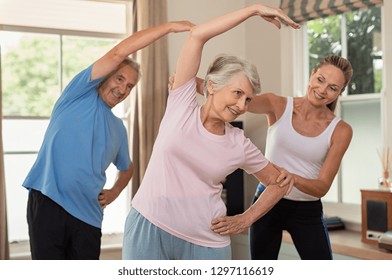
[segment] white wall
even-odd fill
[[[283,27],[280,31],[273,25],[255,16],[231,30],[213,39],[207,43],[204,49],[199,75],[200,77],[204,77],[208,66],[215,56],[221,53],[227,53],[237,55],[252,61],[258,68],[263,92],[270,91],[280,93],[283,82],[281,78],[281,67],[282,61],[280,41],[287,27]],[[168,0],[168,20],[189,20],[197,24],[240,8],[255,3],[260,3],[260,1],[248,0],[199,0],[195,1],[183,0]],[[264,152],[267,123],[265,117],[248,113],[241,117],[244,122],[244,129],[247,136]],[[170,72],[174,71],[177,57],[183,42],[186,38],[186,34],[174,34],[169,36],[169,62]],[[252,198],[258,181],[252,176],[247,175],[245,178],[245,204],[249,204]],[[280,0],[265,0],[262,3],[269,6],[279,7]],[[290,92],[284,95],[291,95]]]
[[[238,9],[244,6],[245,1],[241,0],[199,0],[195,1],[183,0],[168,0],[168,21],[181,20],[188,20],[196,24],[198,24],[233,10]],[[210,62],[220,53],[226,53],[233,54],[245,57],[245,25],[243,24],[238,26],[226,33],[212,39],[205,45],[199,75],[204,77],[205,74]],[[185,32],[180,34],[173,34],[169,35],[169,70],[173,71],[175,67],[178,55],[185,39],[187,35]]]
[[[383,121],[384,137],[384,145],[392,148],[392,110],[391,112],[392,104],[392,92],[391,88],[392,78],[392,34],[390,31],[390,27],[392,24],[392,1],[384,1],[383,18],[383,23],[382,27],[383,33],[383,43],[384,57],[383,55],[384,63],[384,74],[383,78],[384,88],[383,90],[385,101],[383,109],[386,113]]]

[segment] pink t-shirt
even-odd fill
[[[217,248],[228,246],[230,242],[230,237],[217,234],[210,230],[212,219],[226,214],[226,207],[221,198],[222,186],[221,182],[231,173],[239,167],[250,175],[264,168],[269,162],[260,151],[249,139],[244,136],[243,130],[227,124],[224,135],[216,135],[207,131],[201,123],[200,112],[201,107],[196,101],[196,81],[192,79],[181,87],[169,93],[167,106],[146,172],[139,189],[132,202],[132,206],[148,220],[153,224],[165,231],[179,238],[201,246]]]

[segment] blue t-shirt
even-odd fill
[[[119,170],[128,170],[130,162],[127,133],[122,121],[112,113],[111,108],[99,97],[97,87],[103,78],[90,81],[92,65],[76,76],[65,89],[55,106],[42,145],[35,163],[24,181],[23,186],[29,189],[36,189],[57,203],[73,216],[97,228],[101,228],[103,217],[103,212],[98,200],[98,196],[105,184],[106,180],[105,171],[112,162]]]

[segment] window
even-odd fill
[[[126,32],[126,21],[125,16],[130,4],[123,2],[109,3],[88,1],[46,0],[34,1],[35,8],[40,7],[37,12],[44,13],[40,16],[36,15],[27,22],[19,22],[23,27],[14,22],[15,17],[9,18],[9,9],[22,4],[30,5],[28,0],[0,0],[2,7],[0,14],[0,27],[1,67],[3,108],[3,135],[7,205],[9,242],[28,239],[28,233],[26,215],[27,197],[28,193],[21,185],[37,156],[54,104],[64,88],[77,73],[92,63],[117,43],[119,39],[126,35],[115,32]],[[125,190],[116,201],[105,210],[105,217],[102,229],[103,233],[122,232],[129,203]],[[112,110],[118,117],[122,118],[127,128],[129,121],[124,104],[120,104]],[[111,187],[117,173],[114,166],[110,166],[107,172],[107,187]],[[90,11],[77,18],[82,18],[84,22],[78,22],[78,30],[69,30],[74,23],[69,20],[86,10]],[[53,19],[49,20],[42,20],[49,10],[58,14],[58,22]],[[95,17],[100,15],[116,19],[111,22]],[[95,26],[94,21],[105,22],[105,29],[99,29],[99,24]],[[53,26],[42,26],[36,20],[45,23],[50,22]],[[30,13],[27,17],[31,17],[34,13]],[[27,19],[23,15],[20,20]]]
[[[329,54],[341,55],[349,59],[352,64],[354,72],[352,81],[341,98],[338,110],[341,118],[352,126],[354,132],[352,141],[349,148],[344,157],[341,167],[340,175],[336,178],[335,183],[331,190],[323,199],[324,201],[359,205],[361,201],[360,189],[378,188],[377,178],[382,176],[381,162],[377,153],[382,149],[381,112],[381,99],[383,60],[383,52],[381,48],[381,7],[372,7],[371,8],[359,10],[341,15],[332,16],[307,22],[307,37],[309,70],[311,71],[320,59]]]
[[[360,10],[341,15],[332,16],[307,22],[307,34],[309,50],[309,69],[313,69],[320,59],[329,54],[343,55],[349,59],[355,69],[353,79],[345,95],[366,94],[380,93],[382,84],[381,78],[382,68],[381,31],[381,9],[378,7],[371,7],[365,10]]]

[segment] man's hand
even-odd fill
[[[103,209],[108,205],[114,201],[119,195],[119,193],[118,193],[112,189],[103,189],[100,193],[98,197],[98,200],[100,204]]]

